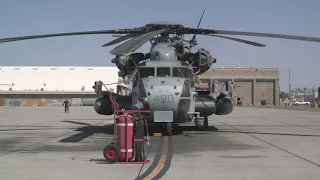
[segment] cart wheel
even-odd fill
[[[119,160],[120,153],[120,149],[117,145],[113,144],[110,144],[106,146],[103,150],[103,154],[108,163],[114,164],[115,163]]]

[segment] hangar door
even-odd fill
[[[266,100],[267,104],[272,105],[274,105],[274,82],[270,81],[257,81],[255,85],[255,98],[256,96],[255,103],[257,105],[261,105],[261,101],[264,100]]]
[[[234,84],[234,97],[241,98],[242,102],[242,105],[245,106],[252,105],[252,81],[235,81]]]
[[[0,106],[4,106],[5,104],[5,99],[1,98],[0,99]]]

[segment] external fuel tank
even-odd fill
[[[195,110],[196,112],[200,112],[200,116],[209,116],[213,114],[220,115],[226,115],[230,114],[233,110],[234,105],[233,104],[232,100],[229,98],[227,94],[223,93],[217,94],[218,93],[213,93],[209,95],[201,96],[197,97],[195,103]]]
[[[102,98],[98,98],[95,102],[94,105],[94,109],[98,114],[103,115],[110,115],[114,114],[114,109],[112,103],[109,98],[109,92],[104,92]],[[118,104],[119,108],[118,106],[119,109],[124,109],[128,110],[132,109],[132,103],[131,96],[121,96],[114,93],[113,94],[113,95]]]

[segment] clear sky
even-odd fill
[[[153,21],[174,21],[190,27],[196,27],[204,7],[206,11],[200,27],[215,29],[279,33],[320,37],[320,0],[278,0],[216,0],[178,1],[166,0],[156,1],[138,0],[134,1],[130,0],[90,0],[57,0],[53,1],[33,0],[0,0],[0,38],[7,37],[51,33],[137,27]],[[238,64],[244,67],[268,67],[281,68],[280,79],[281,89],[288,90],[288,68],[290,62],[291,70],[291,84],[295,87],[304,87],[320,86],[320,43],[254,37],[234,36],[267,44],[267,47],[260,48],[222,39],[212,37],[198,36],[198,43],[203,47],[211,51],[217,60],[215,67],[234,67]],[[111,62],[112,57],[109,52],[114,46],[102,48],[101,45],[113,39],[111,35],[89,35],[85,36],[76,36],[40,39],[0,44],[0,65],[31,65],[80,66],[114,66]],[[148,51],[149,43],[147,43],[137,51],[144,52]]]

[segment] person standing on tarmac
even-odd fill
[[[63,103],[65,107],[65,113],[67,113],[68,112],[69,114],[69,106],[71,105],[70,101],[68,99],[67,97]]]

